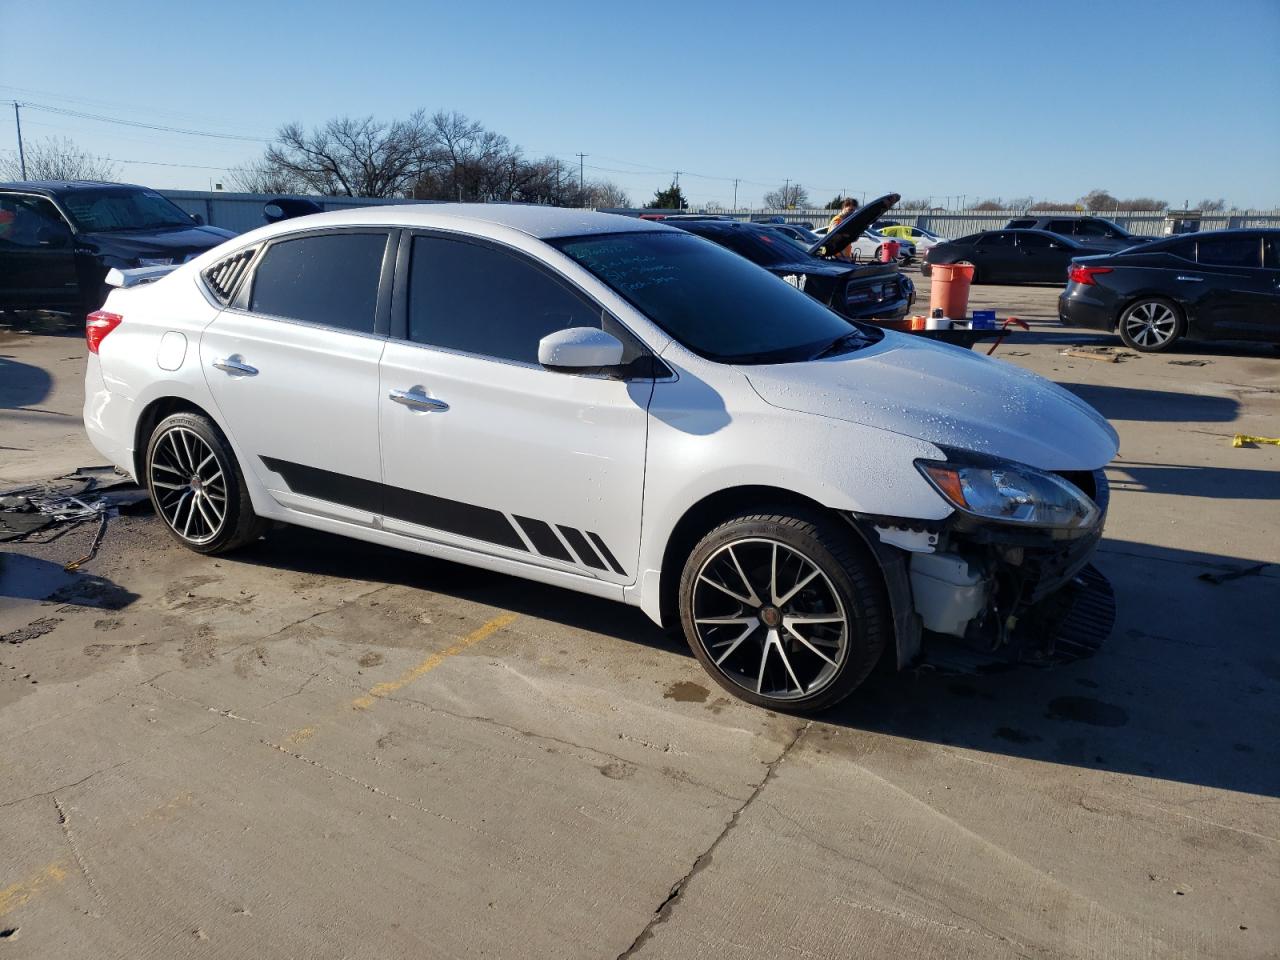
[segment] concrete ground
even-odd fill
[[[1280,435],[1280,354],[1266,346],[1186,345],[1169,356],[1131,356],[1116,364],[1061,356],[1067,344],[1116,341],[1055,325],[1053,288],[976,288],[973,300],[1034,321],[996,355],[1066,383],[1112,419],[1122,436],[1110,521],[1097,563],[1116,586],[1120,619],[1098,656],[1063,668],[960,678],[925,669],[874,677],[850,703],[814,721],[767,713],[724,697],[688,654],[633,610],[549,588],[298,529],[280,529],[244,553],[209,560],[177,547],[150,516],[114,519],[97,558],[72,575],[61,566],[84,553],[94,530],[82,526],[52,541],[0,547],[0,958],[361,957],[989,958],[1276,957],[1280,943],[1280,666],[1275,618],[1280,578],[1280,447],[1232,448],[1233,433]],[[100,459],[78,435],[80,340],[13,335],[0,342],[0,479],[45,478]],[[1216,583],[1203,577],[1244,570],[1248,574]]]

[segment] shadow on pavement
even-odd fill
[[[1240,403],[1232,398],[1102,384],[1061,382],[1060,385],[1087,402],[1106,418],[1113,420],[1148,422],[1205,422],[1226,423],[1233,422],[1238,416]]]
[[[1096,657],[1054,669],[1016,668],[984,676],[943,675],[926,667],[901,673],[879,672],[847,702],[821,717],[822,721],[899,737],[1066,765],[1095,768],[1269,796],[1280,796],[1280,652],[1275,648],[1272,600],[1280,590],[1280,566],[1216,585],[1198,579],[1199,574],[1249,567],[1248,560],[1106,540],[1095,562],[1114,584],[1119,611],[1115,632]],[[236,559],[281,569],[419,587],[687,656],[686,645],[653,625],[638,609],[511,577],[300,529],[284,529]]]
[[[13,409],[27,407],[41,402],[47,398],[52,390],[52,378],[48,372],[38,367],[14,360],[0,353],[0,408]]]
[[[0,601],[12,599],[42,601],[101,609],[118,610],[125,608],[137,599],[138,595],[105,578],[80,572],[68,573],[59,563],[15,553],[0,553]]]
[[[1206,466],[1186,466],[1125,461],[1115,461],[1108,468],[1108,476],[1113,490],[1128,490],[1140,492],[1233,500],[1280,500],[1280,474],[1274,471]]]

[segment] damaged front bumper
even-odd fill
[[[1000,524],[958,514],[936,523],[871,518],[883,560],[886,548],[907,553],[887,577],[897,613],[900,667],[916,659],[964,661],[971,665],[1018,662],[1055,663],[1090,654],[1108,637],[1114,622],[1114,601],[1108,581],[1089,563],[1101,538],[1110,494],[1104,472],[1100,471],[1058,474],[1087,493],[1100,509],[1096,523],[1087,530],[1065,532]]]

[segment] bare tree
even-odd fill
[[[64,137],[49,137],[25,143],[26,178],[30,180],[112,180],[118,176],[118,168],[106,158],[99,157],[82,150],[71,139]],[[0,156],[0,178],[7,180],[22,180],[22,164],[15,150]]]
[[[280,127],[275,144],[268,146],[263,161],[279,174],[294,178],[313,193],[362,197],[402,197],[410,187],[427,151],[428,133],[423,113],[419,111],[406,120],[387,123],[371,118],[335,118],[308,133],[300,124],[293,123]]]
[[[763,198],[765,207],[773,209],[787,209],[805,206],[808,201],[808,192],[800,183],[789,183],[773,191],[766,193]]]
[[[1215,199],[1202,199],[1194,208],[1204,212],[1221,212],[1226,210],[1226,203],[1224,198]]]
[[[996,211],[1006,209],[1003,201],[998,197],[993,199],[985,199],[979,202],[973,204],[968,208],[973,211]]]
[[[927,198],[918,198],[916,199],[909,199],[901,201],[897,204],[897,208],[901,210],[927,210],[929,206]]]
[[[577,206],[600,208],[625,208],[630,206],[630,199],[627,193],[619,186],[611,181],[604,180],[586,182],[585,187],[577,198]]]
[[[306,192],[308,186],[291,172],[271,164],[264,157],[244,166],[232,169],[228,178],[233,187],[242,192],[265,194],[293,194]]]

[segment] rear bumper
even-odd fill
[[[1114,305],[1109,297],[1105,299],[1090,291],[1097,289],[1070,283],[1058,299],[1058,317],[1063,325],[1110,331],[1115,329],[1117,319]]]
[[[133,439],[136,414],[133,401],[119,394],[113,394],[107,389],[101,373],[100,359],[91,353],[86,367],[83,418],[86,432],[93,446],[114,466],[137,480],[135,473]]]

